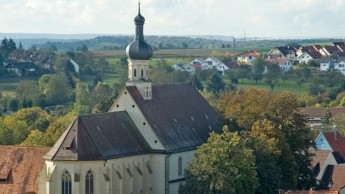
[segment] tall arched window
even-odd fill
[[[93,174],[91,170],[88,170],[85,177],[85,194],[94,194],[94,179]]]
[[[136,69],[134,69],[134,77],[136,77]]]
[[[145,70],[141,69],[141,78],[145,77],[144,76],[144,71]]]
[[[72,194],[71,190],[72,191],[71,177],[70,173],[66,170],[65,170],[62,176],[62,194]]]
[[[180,156],[178,159],[178,176],[182,176],[182,159]]]

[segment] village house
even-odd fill
[[[190,73],[190,74],[194,74],[196,70],[196,67],[193,65],[182,63],[177,63],[173,65],[172,68],[176,71],[180,71]]]
[[[30,73],[30,72],[34,72],[38,70],[38,66],[35,64],[31,62],[9,62],[11,63],[7,63],[7,64],[4,68],[8,70],[9,72],[13,72],[18,76],[24,76]]]
[[[141,15],[140,10],[134,20],[136,27],[136,34],[133,42],[128,45],[126,52],[128,59],[128,80],[124,88],[107,113],[84,115],[77,116],[60,138],[44,157],[45,163],[42,172],[45,176],[40,181],[40,188],[45,191],[41,194],[79,194],[83,193],[128,194],[137,194],[141,193],[154,194],[177,194],[180,186],[185,181],[184,172],[187,164],[192,158],[198,146],[206,142],[211,132],[220,133],[220,116],[190,84],[155,84],[151,82],[149,75],[149,63],[153,53],[151,46],[144,40],[143,29],[145,18]]]
[[[207,70],[208,68],[208,63],[204,60],[206,59],[199,58],[194,59],[193,62],[192,60],[190,64],[194,66],[196,70],[196,71]]]
[[[285,59],[289,59],[293,61],[297,59],[296,58],[295,48],[294,48],[287,46],[283,46],[281,47],[276,47],[270,50],[267,54],[267,58],[270,59],[281,58]]]
[[[287,73],[291,71],[292,71],[292,63],[290,59],[284,58],[276,58],[272,59],[265,59],[265,61],[267,65],[276,64],[279,66],[282,72],[283,73]],[[267,66],[265,69],[266,73],[267,71]]]
[[[252,50],[245,52],[244,52],[237,55],[236,54],[237,59],[238,60],[236,60],[238,64],[254,65],[253,64],[253,60],[254,60],[261,55],[260,54],[260,53],[256,51],[250,51]]]
[[[307,64],[310,60],[314,60],[321,59],[323,57],[320,53],[316,51],[313,52],[307,51],[303,52],[302,54],[297,57],[297,61],[301,64]]]
[[[319,128],[325,124],[323,123],[326,116],[331,117],[328,119],[331,119],[338,116],[345,115],[345,108],[327,107],[308,107],[304,108],[301,108],[300,111],[303,115],[304,114],[307,120],[309,125],[313,128]]]
[[[315,145],[316,149],[312,149],[311,152],[313,156],[312,161],[313,171],[315,176],[317,180],[331,190],[337,190],[341,194],[345,194],[345,140],[338,131],[334,127],[332,131],[320,132],[315,141]]]

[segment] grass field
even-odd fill
[[[282,80],[279,80],[279,84],[275,86],[273,91],[276,92],[281,92],[285,91],[297,94],[303,94],[307,95],[308,93],[310,83],[306,83],[302,84],[301,88],[297,85],[296,80],[295,80],[292,78],[290,78],[283,83]],[[256,85],[255,80],[243,79],[243,85],[240,79],[238,85],[237,83],[237,87],[238,89],[245,88],[255,88],[266,89],[271,91],[271,88],[266,84],[264,80],[260,80]]]
[[[15,95],[17,86],[22,82],[31,82],[35,84],[38,84],[38,78],[34,77],[36,78],[12,78],[0,79],[0,92],[4,95],[8,95],[13,96]]]

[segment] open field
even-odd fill
[[[0,92],[4,95],[8,95],[13,96],[15,95],[17,86],[22,82],[31,82],[35,84],[38,84],[38,79],[40,78],[33,77],[35,78],[30,77],[30,78],[25,77],[27,78],[12,78],[0,79]]]
[[[296,81],[294,78],[290,78],[287,80],[283,83],[282,80],[279,80],[279,84],[275,86],[273,91],[276,92],[281,92],[285,91],[297,94],[303,94],[308,95],[308,94],[310,83],[306,83],[302,84],[301,88],[297,85]],[[260,80],[257,84],[255,84],[255,80],[245,79],[244,78],[243,83],[243,85],[240,79],[238,85],[237,83],[237,87],[238,89],[245,88],[255,88],[266,89],[271,91],[271,88],[266,84],[264,80]]]

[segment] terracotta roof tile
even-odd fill
[[[293,191],[288,191],[280,192],[280,194],[338,194],[338,190],[334,190],[332,189],[330,190],[309,190]]]
[[[330,150],[311,150],[312,160],[311,164],[313,165],[311,166],[316,166],[319,162],[320,166],[321,167],[322,167],[324,163],[328,156],[331,152]]]
[[[337,116],[335,115],[344,114],[345,112],[345,108],[340,108],[328,107],[305,107],[307,108],[302,108],[300,109],[301,113],[310,117],[323,117],[325,114],[327,109],[331,112],[332,116],[333,117]]]
[[[332,148],[334,152],[339,152],[345,159],[345,140],[337,130],[334,135],[334,132],[335,131],[328,131],[323,133],[328,142]]]
[[[331,185],[330,189],[342,189],[344,186],[345,188],[345,166],[341,165],[335,165],[337,166],[329,165],[326,170],[322,179],[325,183],[327,186],[329,182]]]
[[[50,148],[30,147],[8,146],[0,146],[0,194],[19,193],[38,193],[38,176],[44,164],[43,156]]]
[[[248,52],[244,52],[237,55],[235,56],[253,56],[257,57],[260,56],[260,53],[256,51],[246,51]]]

